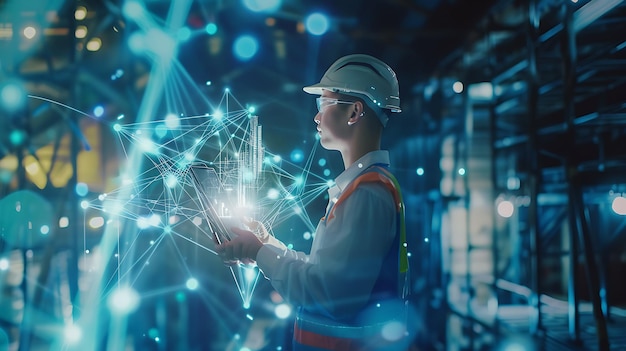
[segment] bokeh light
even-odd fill
[[[313,13],[306,17],[304,24],[306,29],[309,33],[313,35],[320,36],[324,34],[328,31],[330,24],[328,17],[326,15],[319,13]]]
[[[253,37],[249,35],[242,35],[236,39],[233,45],[233,52],[236,58],[240,60],[245,61],[249,60],[256,55],[259,47],[258,41]]]

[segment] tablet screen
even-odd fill
[[[192,183],[198,197],[199,202],[206,220],[212,233],[220,244],[225,241],[230,240],[229,232],[215,208],[213,199],[210,193],[210,189],[220,189],[220,181],[218,176],[214,169],[203,164],[191,166],[189,173],[192,179]]]

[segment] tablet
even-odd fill
[[[212,233],[219,244],[229,240],[231,238],[228,230],[215,208],[213,204],[213,200],[210,194],[210,189],[220,189],[220,183],[218,175],[214,169],[204,164],[191,165],[189,172],[192,182],[192,184],[196,192],[202,211]]]

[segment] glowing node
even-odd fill
[[[122,129],[121,125],[117,123],[113,125],[113,130],[117,132],[121,131]]]
[[[207,86],[211,86],[212,84],[212,82],[210,81],[206,81],[205,85]]]
[[[82,200],[80,204],[81,208],[85,209],[89,208],[89,202],[85,200]]]
[[[82,182],[78,182],[75,187],[75,191],[78,196],[86,196],[89,190],[89,189],[88,185]]]
[[[458,94],[462,92],[463,92],[464,88],[463,82],[457,81],[455,83],[454,81],[452,88],[454,92]]]
[[[616,214],[621,215],[626,215],[626,197],[621,196],[615,197],[612,203],[612,209]]]
[[[311,233],[307,231],[307,233],[306,231],[303,235],[303,238],[306,240],[310,240],[312,238],[312,234]]]
[[[122,8],[122,13],[126,16],[132,19],[137,19],[141,18],[144,14],[144,8],[140,2],[135,0],[126,0]]]
[[[86,37],[88,33],[88,31],[87,27],[83,25],[80,25],[76,27],[75,33],[75,37],[78,39],[82,39]]]
[[[281,156],[277,155],[275,155],[274,157],[273,155],[272,161],[276,164],[280,163],[282,159]]]
[[[208,23],[205,27],[205,30],[207,34],[212,35],[216,34],[218,29],[217,25],[216,24],[211,22],[212,23]]]
[[[458,173],[460,175],[465,175],[466,171],[464,168],[459,168]]]
[[[194,278],[190,278],[186,281],[186,285],[187,289],[192,290],[192,291],[197,289],[199,286],[199,282]]]
[[[146,217],[145,217],[141,216],[143,217],[138,217],[136,221],[136,224],[139,229],[146,229],[150,227],[149,219]]]
[[[421,167],[420,167],[416,169],[416,174],[420,176],[422,176],[424,173],[424,169]]]
[[[91,228],[96,229],[102,227],[104,224],[104,218],[102,217],[94,217],[90,219],[88,223]]]
[[[24,37],[28,38],[26,39],[31,39],[35,37],[37,33],[37,29],[35,27],[31,26],[28,26],[24,28],[23,33]]]
[[[139,304],[140,300],[140,296],[135,290],[130,287],[119,287],[112,292],[109,297],[107,301],[107,305],[112,313],[119,315],[126,315],[136,310]]]
[[[306,17],[304,22],[306,29],[309,33],[313,35],[320,36],[324,34],[328,31],[330,25],[329,22],[328,17],[320,13],[313,13]]]
[[[42,227],[41,225],[40,232],[42,235],[46,235],[50,233],[50,227],[46,225],[43,225]]]
[[[2,271],[7,271],[10,265],[9,260],[6,258],[1,258],[0,261],[0,270]]]
[[[298,149],[295,149],[291,152],[290,157],[291,161],[294,162],[299,162],[303,161],[304,157],[304,154],[302,150]]]
[[[155,28],[150,28],[146,33],[146,38],[150,51],[155,54],[161,59],[171,59],[175,52],[176,47],[176,43],[173,38],[163,31],[159,29]]]
[[[59,218],[59,227],[62,228],[67,228],[69,225],[69,218],[67,217],[63,217]]]
[[[325,158],[321,158],[318,160],[318,164],[320,167],[324,167],[326,165],[327,161]]]
[[[505,218],[509,218],[513,215],[514,211],[514,206],[512,202],[507,200],[505,200],[500,202],[497,206],[497,212],[500,216]]]
[[[131,51],[136,54],[140,53],[146,50],[146,37],[143,33],[137,32],[135,32],[130,35],[128,39],[128,45]]]
[[[236,39],[233,45],[233,51],[236,57],[241,60],[244,61],[248,60],[255,56],[258,50],[259,46],[258,41],[253,37],[249,35],[243,35]]]
[[[202,218],[197,216],[193,218],[192,223],[197,226],[200,226],[202,223]]]
[[[331,172],[330,169],[324,169],[323,174],[323,175],[327,177],[330,176]]]
[[[250,303],[251,302],[247,301],[243,303],[243,307],[244,309],[248,309],[252,306],[250,306]]]
[[[282,303],[283,304],[279,304],[275,307],[274,312],[277,318],[281,319],[285,319],[289,317],[291,314],[292,310],[290,306],[288,304]]]
[[[159,124],[155,126],[155,135],[160,139],[164,138],[167,135],[168,129],[165,125],[166,124]]]
[[[9,112],[14,112],[26,106],[26,92],[21,83],[16,81],[10,81],[1,85],[0,86],[0,106],[4,109]]]
[[[172,174],[168,174],[165,178],[165,185],[169,188],[173,188],[177,186],[179,182],[178,178],[176,175]]]
[[[272,200],[276,200],[280,196],[280,192],[276,189],[274,188],[270,188],[267,193],[267,197]]]
[[[78,6],[75,11],[75,19],[80,21],[85,19],[87,15],[87,9],[83,6]]]
[[[71,324],[66,326],[65,327],[64,332],[64,336],[65,342],[66,342],[71,345],[76,343],[81,340],[82,336],[82,331],[78,326]]]
[[[192,31],[187,27],[183,27],[179,29],[177,33],[177,38],[180,42],[184,42],[190,39],[192,35]]]
[[[406,333],[406,326],[402,323],[398,321],[392,321],[385,324],[382,329],[381,334],[384,339],[390,341],[396,341],[401,339]]]
[[[158,214],[153,214],[148,218],[148,222],[151,226],[156,227],[157,227],[162,223],[161,218]]]
[[[213,118],[218,119],[216,120],[221,120],[224,116],[223,112],[219,110],[216,110],[213,114]]]
[[[248,112],[251,113],[255,113],[256,109],[254,106],[250,106],[248,109]]]
[[[165,126],[171,130],[178,129],[180,126],[180,118],[175,114],[171,113],[166,115],[165,120]]]
[[[102,46],[102,41],[100,38],[96,37],[90,39],[87,44],[86,47],[88,51],[94,52],[100,50],[100,49]]]
[[[146,153],[157,154],[158,152],[158,145],[148,138],[139,138],[137,145],[138,144],[139,149]]]
[[[243,0],[243,4],[250,10],[254,12],[273,12],[277,10],[281,5],[281,0]]]
[[[304,179],[302,175],[300,175],[295,177],[294,178],[294,185],[299,186],[304,184]]]
[[[104,113],[104,107],[100,105],[99,105],[95,107],[94,106],[93,113],[95,117],[102,117]]]

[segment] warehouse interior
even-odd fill
[[[255,268],[229,268],[217,257],[192,208],[195,203],[170,174],[193,150],[194,157],[236,169],[240,154],[252,153],[251,139],[258,140],[251,160],[264,184],[244,189],[275,236],[300,251],[308,251],[317,219],[324,215],[327,184],[344,169],[339,155],[321,148],[315,139],[315,99],[301,88],[318,81],[331,62],[348,53],[366,53],[388,62],[398,75],[402,112],[392,117],[382,137],[405,200],[412,287],[410,300],[415,316],[412,350],[626,350],[626,109],[626,3],[622,0],[393,0],[389,1],[203,0],[0,0],[0,350],[290,350],[294,312]],[[241,175],[225,172],[220,186],[241,183]]]

